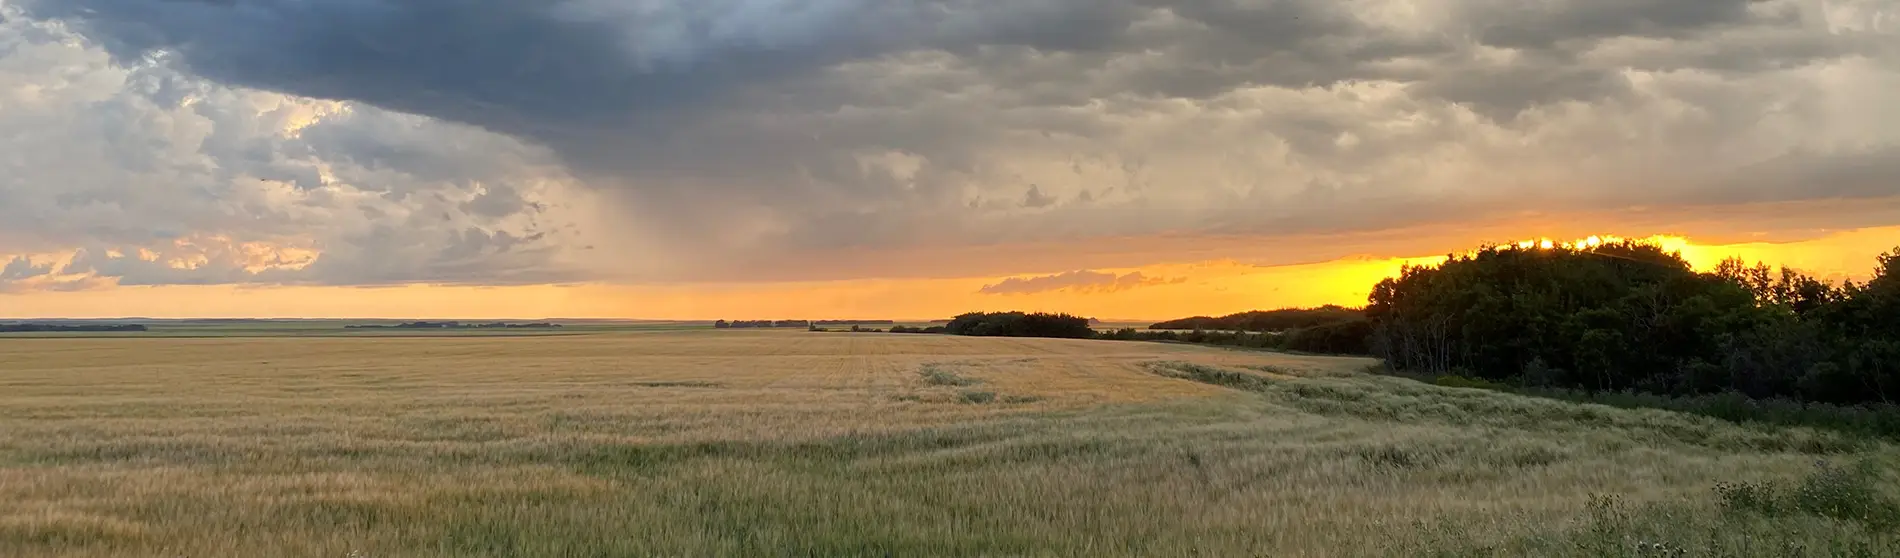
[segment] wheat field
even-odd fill
[[[1871,472],[1840,492],[1879,504],[1892,496],[1894,445],[1822,430],[1743,425],[1665,411],[1620,409],[1434,386],[1364,373],[1371,360],[1284,355],[1145,343],[762,331],[663,331],[536,337],[96,339],[0,339],[0,556],[307,557],[595,556],[1657,556],[1897,555],[1891,528],[1869,514],[1749,512],[1715,490],[1718,482],[1811,489],[1817,462],[1874,464]]]

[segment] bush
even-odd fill
[[[1718,500],[1723,509],[1769,516],[1808,515],[1859,522],[1878,529],[1900,528],[1900,503],[1880,490],[1880,469],[1869,462],[1862,462],[1850,467],[1837,467],[1824,461],[1817,464],[1817,469],[1801,481],[1790,486],[1772,482],[1750,483],[1722,483],[1715,486]]]
[[[1470,378],[1454,374],[1440,375],[1433,380],[1433,384],[1446,387],[1494,390],[1507,390],[1508,386],[1480,379]]]

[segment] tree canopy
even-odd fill
[[[1412,267],[1374,287],[1367,310],[1373,352],[1400,370],[1465,375],[1490,381],[1595,390],[1629,390],[1676,395],[1737,391],[1755,397],[1787,397],[1842,403],[1893,400],[1900,395],[1900,280],[1893,277],[1899,252],[1882,255],[1874,278],[1866,284],[1831,285],[1791,270],[1727,262],[1711,272],[1699,273],[1678,255],[1649,244],[1625,242],[1592,247],[1540,249],[1494,248],[1452,258],[1439,266]]]

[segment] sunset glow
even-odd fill
[[[388,288],[269,286],[200,286],[120,287],[94,282],[55,291],[21,289],[0,295],[0,305],[9,317],[183,317],[530,318],[547,317],[705,320],[737,316],[795,317],[817,319],[865,318],[938,319],[966,311],[1036,310],[1070,312],[1114,319],[1153,320],[1200,314],[1222,314],[1274,306],[1363,305],[1373,283],[1396,274],[1406,265],[1432,265],[1444,261],[1443,255],[1345,259],[1302,265],[1254,266],[1229,260],[1094,270],[1102,275],[1124,277],[1139,273],[1147,282],[1114,289],[1051,286],[1047,291],[1002,295],[979,292],[1009,277],[862,280],[758,284],[638,285],[600,284],[471,287],[422,285]],[[1900,238],[1900,227],[1840,233],[1802,242],[1770,244],[1701,245],[1679,236],[1657,235],[1638,238],[1681,254],[1697,269],[1708,270],[1729,257],[1794,267],[1835,281],[1866,277],[1874,257]],[[1507,245],[1520,249],[1565,246],[1596,246],[1624,241],[1625,237],[1602,235],[1570,240],[1538,239]]]

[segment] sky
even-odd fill
[[[307,317],[938,318],[969,310],[1055,310],[1107,318],[1154,319],[1292,305],[1361,304],[1372,283],[1400,268],[1486,243],[1599,235],[1666,239],[1700,266],[1734,255],[1843,279],[1865,275],[1900,232],[1900,0],[238,0],[0,0],[0,317]]]

